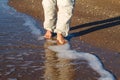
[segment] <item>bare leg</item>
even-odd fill
[[[66,41],[61,33],[57,33],[57,40],[59,44],[64,44],[68,41]]]
[[[47,30],[44,36],[46,39],[50,39],[52,36],[52,32],[48,30]]]

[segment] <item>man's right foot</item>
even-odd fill
[[[49,39],[51,39],[52,35],[52,32],[48,30],[47,30],[44,36],[44,38]]]

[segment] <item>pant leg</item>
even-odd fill
[[[56,12],[56,8],[57,2],[56,1],[58,0],[43,0],[42,3],[44,11],[44,29],[48,30],[53,31],[54,27],[55,28],[57,16]]]
[[[57,4],[58,8],[59,12],[58,10],[58,17],[57,18],[56,29],[53,31],[57,33],[62,33],[62,35],[66,37],[68,35],[70,22],[71,20],[71,18],[73,14],[74,2],[76,1],[72,0],[57,0]]]

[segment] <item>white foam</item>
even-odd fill
[[[37,36],[40,36],[41,34],[40,28],[39,30],[36,26],[36,24],[35,20],[34,20],[31,18],[27,16],[24,17],[25,23],[23,25],[27,26],[31,29],[31,33]]]
[[[101,62],[98,58],[98,57],[95,56],[95,55],[88,53],[82,52],[78,52],[74,50],[70,50],[70,46],[67,42],[67,44],[55,46],[52,46],[48,47],[49,49],[53,51],[58,52],[58,57],[62,58],[71,59],[79,59],[86,60],[87,61],[89,66],[94,70],[99,73],[101,77],[97,80],[115,80],[114,76],[108,71],[104,69],[104,68]]]
[[[44,36],[38,36],[38,40],[44,40],[45,39]]]

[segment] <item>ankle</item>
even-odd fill
[[[45,31],[48,33],[53,33],[49,30]]]
[[[57,38],[63,38],[63,35],[61,33],[57,33]]]

